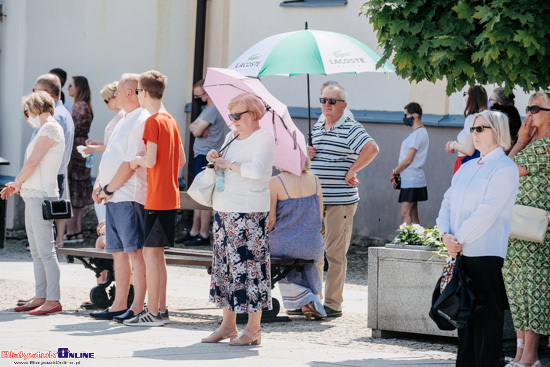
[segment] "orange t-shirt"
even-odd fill
[[[151,142],[157,144],[157,154],[155,167],[147,169],[147,191],[145,208],[151,210],[170,210],[179,209],[180,205],[180,200],[178,178],[181,139],[177,122],[171,115],[164,113],[158,113],[146,119],[143,136],[144,143]]]

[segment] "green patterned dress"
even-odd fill
[[[540,334],[550,334],[550,231],[547,230],[544,242],[540,243],[531,242],[510,238],[507,256],[503,268],[503,273],[515,330],[519,331],[530,330]],[[531,172],[521,178],[516,203],[541,208],[550,212],[550,138],[543,138],[531,143],[512,159],[519,165]]]

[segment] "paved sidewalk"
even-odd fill
[[[90,288],[95,284],[94,276],[77,261],[73,264],[61,262],[62,313],[40,317],[12,311],[17,298],[31,296],[34,283],[32,263],[25,252],[7,256],[5,250],[0,250],[0,351],[17,353],[58,352],[59,347],[81,356],[92,352],[94,358],[57,358],[53,359],[31,358],[26,360],[37,365],[43,362],[78,364],[87,366],[241,366],[454,366],[455,345],[440,342],[405,339],[371,339],[371,330],[366,328],[367,294],[366,282],[346,283],[344,317],[309,323],[302,317],[292,317],[292,321],[264,324],[261,346],[232,347],[225,341],[218,344],[201,344],[200,339],[209,335],[218,325],[222,313],[207,302],[209,279],[205,269],[169,266],[169,307],[172,323],[163,327],[141,328],[94,320],[88,316],[89,311],[79,309],[80,303],[87,299]],[[12,366],[25,361],[21,358],[4,358],[0,359],[0,366]],[[276,288],[273,295],[281,299]]]

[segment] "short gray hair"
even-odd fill
[[[490,126],[498,146],[502,147],[505,150],[509,149],[511,145],[511,140],[509,124],[509,119],[507,115],[501,112],[492,110],[483,110],[482,112],[475,114],[474,121],[473,120],[472,125],[474,124],[478,117],[483,117],[487,122]]]
[[[343,87],[341,85],[337,84],[335,85],[330,85],[325,88],[325,90],[338,90],[340,93],[340,99],[347,101],[347,93]]]
[[[545,108],[546,107],[550,107],[550,93],[544,92],[537,92],[533,94],[532,94],[529,99],[529,105],[531,105],[531,103],[534,99],[539,97],[543,98],[546,104]],[[544,107],[542,106],[541,106],[539,107]]]

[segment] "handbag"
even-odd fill
[[[72,217],[72,208],[71,204],[69,200],[55,200],[45,199],[42,204],[42,209],[43,219],[46,220],[64,219],[68,219]]]
[[[392,179],[391,181],[396,183],[396,186],[393,188],[399,190],[401,189],[401,179],[400,174],[396,174]]]
[[[462,264],[461,256],[457,254],[453,274],[450,281],[442,293],[440,290],[442,278],[438,279],[436,286],[432,295],[432,305],[430,309],[429,315],[436,324],[440,330],[448,330],[461,329],[467,327],[468,321],[476,317],[482,309],[484,304],[484,299],[476,290],[475,285],[470,277],[464,272]]]
[[[513,208],[512,216],[510,237],[522,240],[540,243],[544,241],[549,221],[549,215],[545,210],[538,208],[516,204]]]
[[[449,256],[447,260],[446,264],[443,269],[443,271],[440,282],[440,293],[443,293],[444,290],[451,280],[454,272],[456,261]]]
[[[192,199],[198,203],[205,206],[212,207],[212,197],[215,186],[216,178],[216,174],[214,168],[206,168],[198,174],[194,179],[187,192]]]

